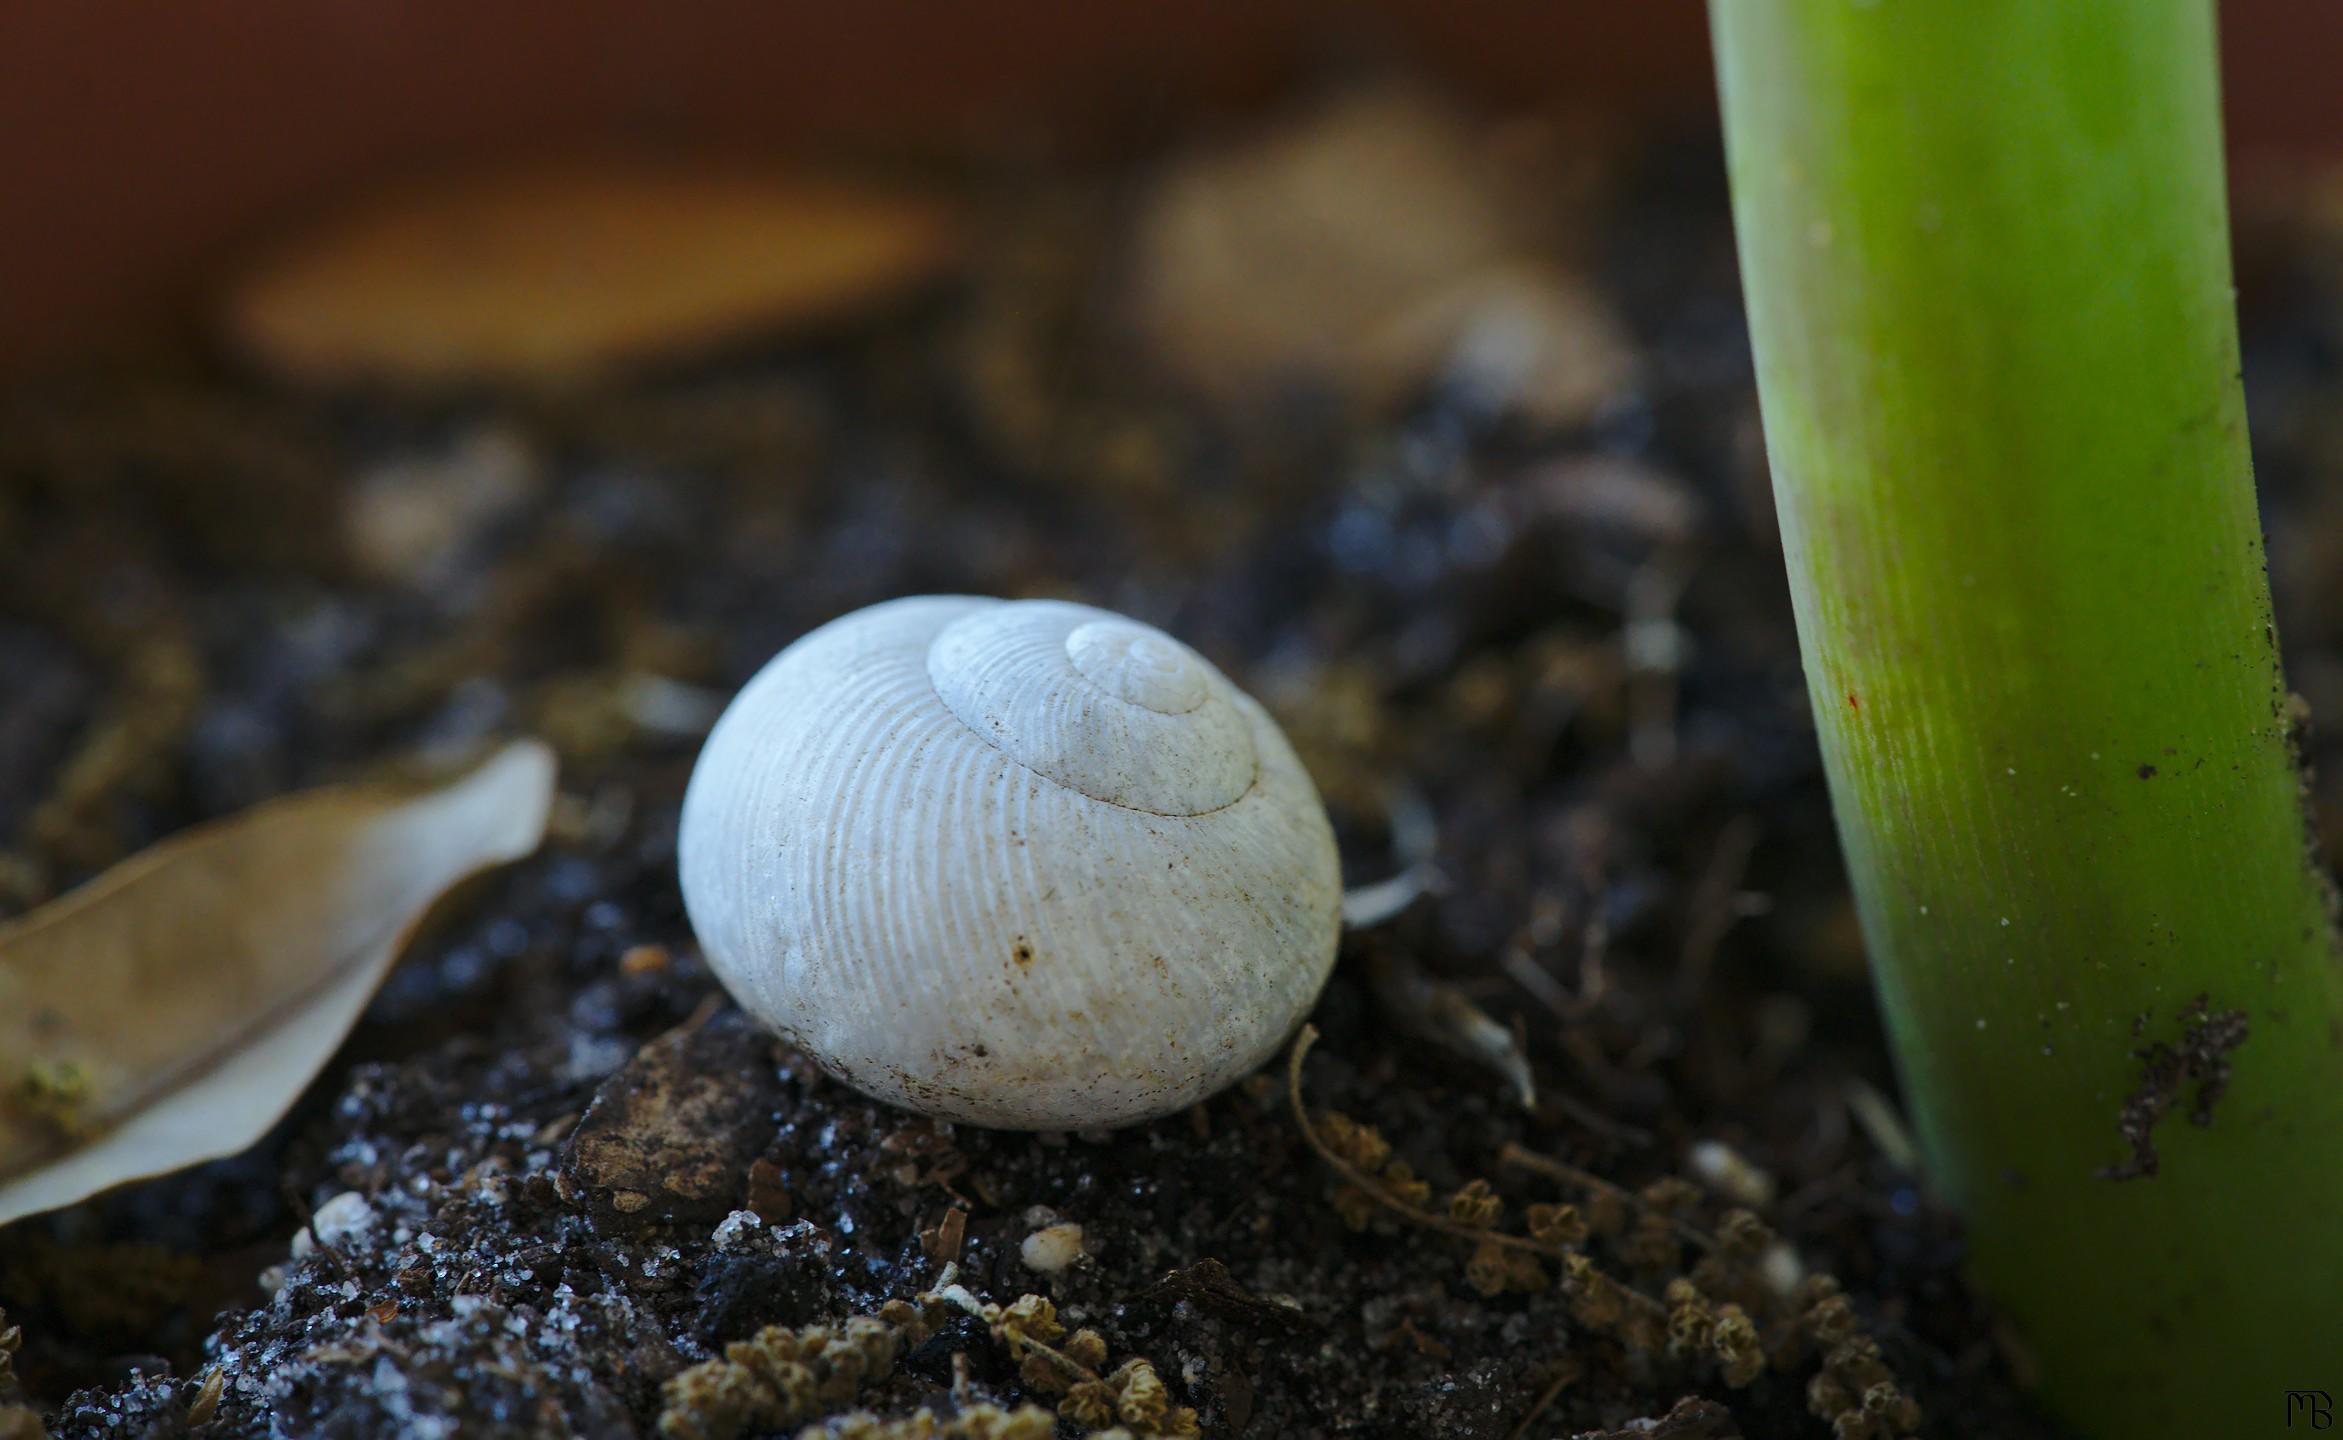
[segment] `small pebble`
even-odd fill
[[[1807,1275],[1806,1267],[1796,1250],[1786,1243],[1778,1242],[1766,1250],[1760,1258],[1758,1270],[1767,1287],[1777,1296],[1788,1298],[1796,1294]]]
[[[1713,1190],[1742,1205],[1761,1210],[1771,1204],[1776,1192],[1776,1182],[1771,1175],[1751,1162],[1730,1146],[1714,1139],[1694,1142],[1687,1152],[1686,1166],[1694,1177]]]
[[[334,1196],[318,1207],[308,1228],[317,1243],[333,1248],[371,1229],[377,1218],[374,1209],[364,1197],[353,1191],[345,1191]]]
[[[1022,1242],[1021,1257],[1028,1268],[1044,1274],[1061,1272],[1084,1254],[1084,1236],[1082,1227],[1078,1224],[1060,1223],[1031,1232]]]
[[[763,1227],[763,1220],[754,1211],[739,1209],[731,1212],[712,1231],[711,1240],[720,1249],[736,1248]]]

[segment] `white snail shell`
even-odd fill
[[[1117,1125],[1177,1111],[1259,1066],[1309,1009],[1332,966],[1339,935],[1340,872],[1331,827],[1313,785],[1273,720],[1208,662],[1161,632],[1105,611],[1070,603],[945,596],[896,599],[837,619],[786,648],[743,689],[715,726],[689,783],[678,836],[684,901],[712,968],[742,1006],[843,1080],[880,1099],[950,1120],[1012,1128],[1071,1129]]]

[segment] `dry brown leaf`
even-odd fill
[[[1483,133],[1428,98],[1402,90],[1351,95],[1239,149],[1194,157],[1165,174],[1141,208],[1134,241],[1138,320],[1167,367],[1215,401],[1242,410],[1283,384],[1314,383],[1374,403],[1387,403],[1444,368],[1493,390],[1523,412],[1552,423],[1581,419],[1631,379],[1631,351],[1595,294],[1531,243],[1510,194],[1490,176]]]
[[[960,250],[954,214],[931,198],[784,173],[610,163],[466,175],[402,188],[329,222],[246,279],[227,299],[225,326],[236,344],[279,372],[313,383],[370,380],[424,384],[478,381],[553,383],[579,380],[627,363],[667,358],[753,335],[787,332],[896,295],[937,275]]]
[[[0,929],[0,1223],[75,1202],[113,1186],[237,1152],[264,1135],[341,1043],[415,927],[439,898],[464,877],[534,851],[542,836],[553,792],[554,757],[540,742],[513,743],[465,776],[435,788],[352,786],[294,795],[160,843],[77,890]]]

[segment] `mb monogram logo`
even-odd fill
[[[2289,1429],[2301,1428],[2313,1431],[2327,1431],[2334,1427],[2333,1403],[2328,1391],[2317,1389],[2299,1389],[2286,1391],[2285,1402],[2286,1424]]]

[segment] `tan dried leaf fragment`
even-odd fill
[[[73,1203],[113,1186],[237,1152],[265,1134],[339,1045],[416,927],[440,898],[467,876],[528,854],[540,843],[553,793],[554,758],[544,746],[529,740],[509,746],[464,776],[430,789],[386,785],[331,788],[291,796],[170,839],[124,862],[77,890],[0,929],[0,1223]]]
[[[931,198],[787,172],[605,160],[445,177],[392,191],[324,225],[248,276],[227,298],[223,322],[232,342],[281,373],[308,382],[372,381],[427,386],[481,382],[540,384],[580,381],[625,365],[681,356],[752,336],[799,330],[897,295],[940,274],[961,252],[957,216]]]

